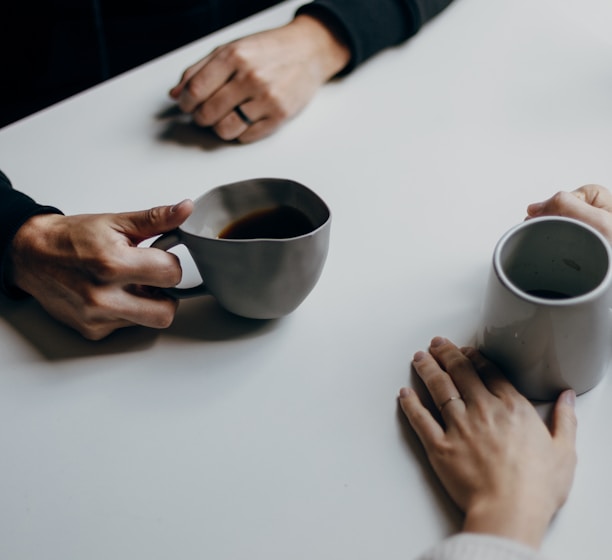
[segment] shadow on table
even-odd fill
[[[458,532],[461,528],[463,516],[461,512],[452,501],[433,470],[422,445],[398,404],[397,411],[398,419],[406,445],[411,455],[415,456],[422,470],[423,476],[432,490],[432,499],[437,507],[444,515],[448,524],[447,530],[449,534]],[[434,415],[438,414],[436,409],[428,392],[415,370],[411,367],[411,380],[410,385],[417,393],[423,403],[431,410]]]
[[[223,310],[211,296],[182,301],[174,321],[168,329],[160,330],[138,327],[119,329],[101,341],[88,341],[72,329],[58,322],[45,312],[35,300],[14,302],[0,297],[0,317],[4,318],[41,356],[50,361],[58,361],[96,356],[109,355],[146,350],[154,345],[158,339],[165,337],[188,339],[201,342],[214,342],[262,335],[275,329],[280,324],[279,320],[264,321],[241,318]]]
[[[166,126],[162,132],[158,135],[158,139],[164,142],[174,143],[182,146],[191,147],[196,147],[206,151],[212,151],[228,145],[228,142],[221,140],[214,132],[211,128],[204,128],[194,124],[190,115],[184,115],[176,105],[171,105],[158,112],[155,116],[156,120],[164,122]]]
[[[186,339],[211,342],[255,337],[273,331],[282,323],[283,319],[268,320],[250,319],[237,316],[223,309],[213,297],[199,297],[191,299],[185,299],[180,302],[179,309],[172,325],[163,332],[162,336],[171,336]]]

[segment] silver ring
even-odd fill
[[[439,412],[442,412],[443,409],[446,405],[455,400],[461,400],[461,396],[452,396],[439,405],[438,410],[439,408]]]
[[[247,126],[251,126],[253,123],[240,107],[241,106],[235,106],[234,111],[238,116]]]

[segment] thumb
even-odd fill
[[[573,448],[575,447],[577,427],[577,420],[575,412],[575,392],[572,390],[565,390],[559,397],[555,405],[553,413],[552,430],[552,434],[555,439],[560,439]]]
[[[173,230],[182,224],[189,216],[193,210],[193,202],[187,199],[173,206],[160,206],[141,211],[123,213],[119,215],[119,223],[123,233],[137,243],[150,237]]]

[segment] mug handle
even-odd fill
[[[168,288],[162,288],[163,292],[177,299],[182,299],[205,295],[210,295],[210,292],[203,281],[202,283],[196,286],[185,288],[172,287]],[[172,248],[182,243],[182,237],[179,229],[176,229],[163,234],[159,237],[151,244],[151,248],[155,248],[167,251]]]

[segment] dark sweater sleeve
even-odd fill
[[[351,60],[340,74],[346,74],[378,52],[388,47],[400,44],[418,32],[422,26],[448,6],[453,0],[316,0],[299,8],[297,14],[306,13],[332,23],[347,43],[351,51]]]
[[[38,204],[32,199],[26,195],[13,189],[11,183],[4,173],[0,170],[0,291],[12,297],[20,295],[6,285],[5,268],[9,247],[16,233],[26,220],[35,215],[50,213],[62,214],[57,208]]]

